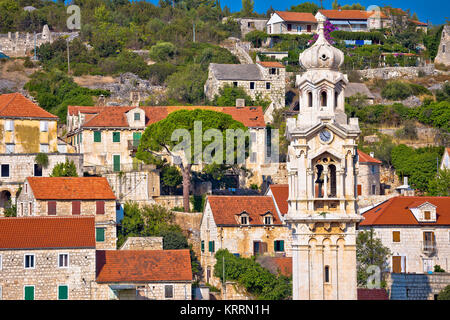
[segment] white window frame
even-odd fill
[[[25,253],[24,256],[24,269],[35,269],[36,263],[36,258],[35,254],[31,253]],[[26,267],[26,257],[28,256],[33,256],[33,266],[31,267]]]
[[[6,120],[5,123],[5,130],[9,132],[13,132],[14,130],[14,120]]]
[[[6,144],[6,148],[5,150],[7,154],[14,153],[15,151],[15,144],[13,143],[8,143]],[[11,149],[12,147],[12,151]]]
[[[40,132],[48,132],[48,121],[40,121]]]
[[[40,152],[43,153],[48,153],[49,151],[49,144],[40,144]]]
[[[59,253],[58,256],[58,260],[57,262],[58,268],[69,268],[70,262],[70,257],[69,253],[65,253],[65,252],[63,253]],[[61,260],[60,259],[62,255],[67,255],[67,265],[65,266],[61,266],[60,263]]]

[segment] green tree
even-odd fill
[[[371,266],[375,266],[379,267],[381,272],[385,270],[388,265],[388,259],[391,254],[390,250],[382,244],[381,240],[375,237],[372,229],[365,231],[359,231],[357,236],[356,245],[357,267],[357,280],[358,286],[365,287],[367,284],[368,277],[372,274],[367,270]]]
[[[252,17],[254,14],[254,0],[242,0],[242,7],[241,12],[240,12],[242,17]]]
[[[430,196],[450,196],[450,169],[445,169],[443,170],[439,170],[439,173],[433,178],[429,181],[428,186],[428,190],[427,194]]]
[[[151,58],[159,62],[164,62],[172,58],[176,52],[176,48],[172,43],[168,42],[160,42],[155,45],[151,47],[149,54]]]
[[[438,295],[437,299],[440,300],[450,300],[450,285],[447,285]]]
[[[17,215],[17,206],[16,204],[12,204],[12,202],[13,201],[9,200],[8,201],[6,204],[4,211],[4,216],[7,217],[16,217]]]
[[[295,6],[291,6],[290,10],[288,11],[298,12],[302,12],[311,13],[314,15],[318,12],[319,8],[315,3],[311,2],[305,2]]]
[[[236,106],[236,99],[245,99],[245,105],[253,105],[253,100],[245,91],[242,87],[235,87],[230,85],[226,85],[219,89],[219,95],[216,96],[211,104],[218,106]]]
[[[195,146],[194,131],[195,122],[201,122],[202,137],[206,130],[213,129],[221,130],[224,142],[226,136],[225,132],[227,129],[238,130],[242,130],[243,133],[247,132],[247,128],[241,123],[235,120],[229,115],[223,113],[210,110],[194,109],[196,110],[180,110],[172,113],[166,118],[147,127],[140,141],[136,157],[146,163],[154,163],[161,160],[162,151],[170,154],[173,159],[180,159],[175,162],[179,167],[181,171],[183,179],[183,206],[186,212],[190,212],[189,199],[189,193],[191,181],[191,169],[193,164],[197,162],[198,158],[205,149],[212,142],[208,141],[202,141],[202,146]],[[183,129],[190,139],[187,145],[182,148],[176,147],[181,139],[185,139],[188,137],[177,137],[178,140],[172,139],[172,135],[176,129]],[[222,155],[226,154],[226,143],[223,143],[221,151]],[[237,138],[234,142],[235,158],[237,155],[236,149],[238,146]],[[220,160],[222,164],[227,160],[224,156]],[[182,156],[174,153],[182,152]],[[212,163],[217,163],[214,158]]]
[[[407,98],[413,94],[413,92],[411,88],[408,84],[401,81],[391,81],[382,89],[381,93],[382,97],[387,99],[394,100],[402,100]]]
[[[179,169],[175,166],[166,165],[162,168],[161,173],[161,179],[162,185],[167,187],[169,191],[170,194],[173,194],[174,190],[175,189],[182,183],[183,179]]]
[[[50,176],[53,177],[78,177],[77,169],[73,161],[66,160],[64,163],[58,163],[53,167],[52,172]]]

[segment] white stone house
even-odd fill
[[[441,170],[450,169],[450,148],[445,148],[443,156],[441,161],[440,168]]]
[[[316,32],[317,28],[317,22],[313,14],[309,13],[298,12],[280,11],[275,11],[271,16],[267,24],[266,30],[267,34],[310,34]]]
[[[437,55],[436,56],[434,62],[437,64],[442,64],[446,66],[450,66],[450,26],[446,25],[443,29]]]
[[[91,300],[91,287],[95,280],[96,272],[96,251],[94,217],[14,217],[14,218],[0,218],[0,300]]]
[[[291,256],[291,231],[282,222],[275,207],[273,199],[269,196],[208,196],[202,217],[200,229],[201,247],[201,263],[204,270],[205,281],[212,284],[217,283],[217,279],[213,275],[215,260],[214,254],[221,249],[225,249],[234,254],[246,258],[258,255],[278,256],[282,257]]]
[[[366,196],[379,195],[381,194],[380,183],[380,171],[382,162],[374,157],[373,152],[369,155],[365,153],[358,149],[358,161],[359,169],[357,177],[357,196]]]
[[[433,272],[435,264],[448,272],[450,267],[450,197],[432,197],[396,196],[370,209],[363,214],[365,219],[359,225],[359,230],[373,230],[376,237],[380,239],[384,246],[388,247],[393,255],[389,259],[389,271],[393,273],[426,273]]]
[[[255,64],[222,64],[210,63],[208,77],[204,87],[205,96],[212,101],[219,92],[225,85],[242,88],[253,100],[259,97],[263,99],[269,99],[273,104],[273,108],[285,107],[285,90],[286,86],[285,75],[285,68],[280,62],[259,62]]]

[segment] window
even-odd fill
[[[233,82],[233,86],[236,87],[238,86],[238,82]]]
[[[292,29],[292,25],[291,24],[287,24],[287,31],[291,31]]]
[[[49,145],[47,144],[40,144],[40,152],[43,153],[48,153],[49,151]]]
[[[204,240],[202,240],[201,243],[201,252],[204,252],[205,247],[204,244]]]
[[[393,242],[400,242],[400,231],[393,231]]]
[[[272,217],[268,216],[267,215],[264,219],[264,224],[268,225],[272,224]]]
[[[35,258],[34,254],[25,254],[24,259],[24,268],[29,269],[35,268]]]
[[[241,224],[243,225],[247,225],[248,223],[248,217],[246,216],[242,216],[241,219]]]
[[[68,298],[68,286],[66,285],[58,285],[58,300],[67,300]]]
[[[271,89],[271,85],[270,82],[266,82],[266,89],[269,90]]]
[[[80,201],[72,201],[72,215],[80,215],[80,211],[81,203]]]
[[[166,285],[164,286],[165,298],[173,298],[173,285]]]
[[[1,177],[9,177],[9,164],[2,164],[1,167]]]
[[[324,90],[322,93],[321,91],[321,106],[327,106],[327,94]]]
[[[134,112],[134,119],[135,121],[139,121],[140,119],[140,113],[136,112],[135,114]]]
[[[94,131],[94,142],[101,142],[101,131]]]
[[[34,176],[39,177],[43,176],[42,175],[42,166],[38,164],[34,164]]]
[[[58,259],[58,267],[61,268],[67,268],[69,265],[69,255],[65,253],[61,254],[59,254]]]
[[[251,90],[255,89],[255,83],[254,82],[250,82],[250,88]]]
[[[276,75],[278,73],[276,68],[270,68],[269,70],[269,74],[274,75]]]
[[[213,241],[209,241],[209,252],[215,252],[215,242]]]
[[[104,214],[105,212],[105,202],[103,201],[96,201],[96,214],[101,215],[99,214]]]
[[[56,201],[48,201],[47,203],[48,211],[48,215],[56,215]]]
[[[426,220],[430,220],[431,218],[431,212],[429,211],[425,211],[424,214],[424,219]]]
[[[33,206],[31,201],[29,204],[29,215],[32,216],[33,214]]]
[[[34,300],[34,286],[24,286],[24,299],[27,300]]]
[[[324,282],[326,283],[330,283],[330,270],[329,266],[325,266],[324,273],[325,273],[324,276]]]
[[[308,107],[312,107],[312,103],[313,105],[312,100],[313,102],[312,96],[312,92],[308,92]]]
[[[105,240],[105,229],[103,228],[96,228],[96,241],[99,242],[104,242]]]
[[[372,165],[370,166],[371,170],[371,173],[374,174],[378,171],[376,169],[378,168],[374,165]]]
[[[6,120],[5,126],[5,130],[8,131],[14,131],[14,121],[12,120]]]
[[[14,153],[15,148],[15,144],[6,144],[6,153]]]
[[[120,132],[113,132],[113,142],[120,142]]]
[[[48,130],[48,121],[40,121],[40,131],[43,132],[47,132]]]
[[[442,52],[445,53],[446,49],[446,47],[447,46],[443,45],[443,49]]]
[[[376,185],[372,185],[371,188],[371,194],[374,195],[376,194]]]
[[[277,252],[284,252],[284,240],[275,240],[274,243],[274,251]]]

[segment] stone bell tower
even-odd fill
[[[356,250],[356,223],[362,220],[356,209],[357,139],[360,133],[358,118],[347,119],[344,108],[344,90],[348,82],[347,76],[338,71],[344,60],[343,52],[331,45],[326,39],[324,33],[324,23],[326,19],[322,14],[317,13],[318,29],[319,36],[315,43],[301,54],[300,63],[308,70],[297,78],[296,84],[299,88],[300,98],[300,107],[298,119],[290,118],[287,123],[287,137],[290,142],[288,153],[289,209],[285,219],[293,232],[293,298],[299,300],[348,299],[352,300],[357,298]]]

